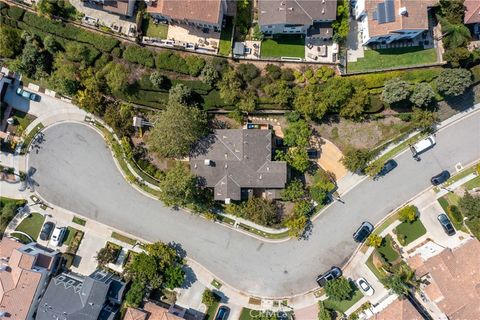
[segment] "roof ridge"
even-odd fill
[[[293,0],[303,11],[312,21],[313,23],[313,17],[302,7],[298,1],[299,0]]]
[[[240,161],[241,161],[243,160],[239,158],[230,148],[223,140],[224,139],[219,138],[218,139],[227,149],[231,153]],[[242,133],[242,149],[243,147],[243,131]],[[242,153],[243,155],[243,152]]]

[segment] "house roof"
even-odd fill
[[[36,295],[37,289],[42,281],[42,270],[37,268],[49,268],[51,265],[49,261],[54,259],[44,255],[41,247],[35,247],[36,244],[24,245],[5,236],[0,242],[0,258],[2,256],[0,276],[0,302],[1,310],[5,310],[9,313],[11,318],[21,320],[27,318],[30,308]],[[42,256],[45,257],[40,260],[37,259]]]
[[[181,20],[185,19],[190,20],[200,21],[217,24],[220,23],[222,18],[221,13],[222,0],[158,0],[147,6],[147,12],[153,14],[157,13],[174,19]]]
[[[287,24],[311,25],[315,21],[332,21],[336,19],[337,0],[258,0],[259,21],[260,25]]]
[[[224,200],[228,198],[235,200],[241,200],[241,188],[284,188],[287,177],[287,169],[286,162],[280,161],[272,161],[271,139],[272,135],[271,130],[251,129],[225,129],[218,130],[198,143],[190,159],[191,170],[194,174],[204,178],[207,186],[214,188],[214,199],[219,200]]]
[[[401,30],[424,30],[428,29],[428,18],[427,9],[437,4],[439,0],[365,0],[365,8],[368,18],[368,32],[371,37],[385,35],[389,33]],[[400,10],[405,8],[405,13],[401,15]]]
[[[58,315],[64,315],[67,320],[95,320],[99,319],[102,312],[104,316],[101,319],[108,318],[110,312],[105,313],[104,306],[107,300],[110,296],[111,285],[115,282],[119,282],[124,286],[122,282],[109,273],[98,270],[87,277],[71,273],[69,274],[63,273],[52,279],[42,299],[37,316],[37,320],[49,320]],[[116,298],[114,293],[113,297]]]
[[[480,1],[478,0],[464,0],[464,5],[466,9],[464,19],[464,23],[467,24],[480,23]]]
[[[407,299],[397,299],[380,312],[374,315],[373,320],[391,320],[393,319],[398,320],[423,320],[423,318],[413,306]]]
[[[445,249],[441,253],[426,260],[416,270],[417,276],[425,276],[429,283],[424,291],[431,300],[436,302],[438,307],[447,315],[450,320],[476,319],[480,313],[480,272],[480,242],[475,239],[471,239],[461,246],[454,249]]]
[[[125,313],[123,320],[147,320],[148,314],[144,311],[139,309],[128,307]]]

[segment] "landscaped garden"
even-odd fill
[[[225,27],[222,28],[221,32],[219,45],[219,49],[218,53],[223,56],[230,56],[231,51],[232,47],[233,24],[233,18],[228,16],[224,18],[226,19]]]
[[[426,233],[426,229],[420,220],[421,219],[417,219],[412,222],[403,222],[398,226],[396,227],[395,232],[400,243],[405,246],[422,236]]]
[[[364,58],[360,58],[355,62],[348,62],[347,67],[347,71],[350,72],[362,71],[388,68],[429,64],[437,62],[436,50],[435,48],[427,49],[423,49],[423,47],[407,47],[403,48],[379,49],[372,50],[374,49],[365,50],[364,54]]]
[[[159,23],[155,24],[152,17],[144,17],[142,21],[142,25],[141,28],[144,35],[145,36],[153,38],[162,39],[167,39],[168,28],[168,24]]]
[[[0,197],[0,235],[3,235],[3,233],[5,229],[11,220],[12,220],[16,213],[17,208],[18,208],[22,206],[27,202],[25,200],[21,200],[8,198],[4,197]]]
[[[29,216],[22,220],[20,224],[17,226],[16,231],[20,231],[25,233],[29,235],[35,242],[38,237],[41,229],[42,228],[45,217],[39,213],[31,213]]]
[[[266,39],[262,42],[261,47],[261,58],[275,58],[288,57],[305,58],[305,38],[298,36],[286,36],[270,39]]]

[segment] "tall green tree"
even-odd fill
[[[325,291],[327,295],[330,299],[339,301],[349,299],[351,296],[353,291],[352,286],[349,281],[345,278],[344,277],[340,277],[338,278],[327,282],[325,286]]]
[[[158,153],[161,157],[170,158],[177,158],[187,156],[190,152],[193,145],[208,132],[206,130],[207,121],[206,114],[201,110],[195,107],[190,107],[183,104],[173,103],[168,103],[166,110],[154,117],[152,121],[154,125],[149,134],[147,141],[147,146],[150,151]]]
[[[144,283],[135,281],[131,284],[130,288],[125,296],[125,301],[128,306],[134,308],[139,307],[145,295],[145,290],[146,288]]]
[[[367,166],[369,161],[371,160],[373,156],[371,151],[366,149],[348,149],[344,154],[341,160],[342,163],[349,171],[354,172],[362,171]]]
[[[22,43],[20,34],[18,30],[9,27],[3,24],[0,30],[0,56],[2,57],[11,58],[15,56],[21,52],[22,47]]]
[[[218,84],[219,89],[220,93],[220,97],[228,104],[233,104],[238,101],[241,95],[242,83],[235,71],[231,69],[225,72],[224,72],[221,80]]]
[[[414,271],[410,269],[407,265],[403,265],[395,270],[393,274],[386,278],[385,279],[385,287],[390,290],[394,293],[400,296],[406,296],[410,290],[417,288],[419,285],[419,281],[415,277]]]
[[[411,95],[409,99],[415,106],[420,107],[420,108],[429,106],[434,100],[435,96],[435,93],[429,83],[417,83],[413,88],[412,94]]]
[[[169,170],[159,184],[160,189],[161,189],[159,198],[167,206],[184,206],[194,202],[195,198],[197,181],[196,177],[192,175],[189,169],[184,166],[181,162],[176,162],[175,166]]]
[[[310,136],[312,135],[312,131],[308,124],[305,120],[300,119],[300,120],[288,124],[288,125],[285,129],[284,137],[284,141],[288,146],[299,147],[308,147],[309,143]]]
[[[172,87],[169,91],[169,103],[172,104],[190,104],[192,99],[192,92],[191,88],[190,88],[185,85],[180,83]]]
[[[471,38],[470,30],[462,23],[451,23],[446,19],[442,17],[438,17],[440,22],[443,36],[443,42],[446,48],[452,49],[465,46]]]
[[[129,73],[127,68],[123,64],[117,63],[112,61],[107,64],[103,70],[105,77],[106,82],[109,88],[113,92],[120,91],[125,91],[128,84],[128,75]]]
[[[411,120],[415,127],[422,130],[427,131],[431,130],[432,126],[437,122],[438,118],[436,112],[431,111],[427,110],[423,110],[419,108],[413,108],[413,111]]]
[[[463,94],[468,87],[472,84],[472,75],[470,71],[465,69],[458,68],[456,69],[444,69],[435,80],[437,87],[438,91],[447,96],[457,96]]]
[[[411,88],[410,84],[405,81],[399,78],[396,78],[385,81],[381,97],[383,102],[390,104],[398,103],[404,101],[408,99],[411,93]]]

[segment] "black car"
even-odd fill
[[[440,214],[439,214],[437,218],[446,233],[451,236],[455,234],[455,230],[451,222],[447,216],[446,214],[442,213]]]
[[[328,271],[322,275],[321,275],[317,277],[316,281],[320,287],[324,287],[327,282],[338,278],[342,275],[342,272],[340,268],[334,266]]]
[[[384,176],[385,175],[397,167],[397,165],[398,165],[396,161],[392,159],[391,159],[386,162],[381,170],[378,175],[380,176]]]
[[[40,239],[46,241],[49,239],[53,229],[54,229],[54,225],[55,226],[53,222],[46,222],[43,226],[40,233]]]
[[[363,222],[353,235],[353,238],[355,241],[360,243],[366,240],[366,238],[370,235],[374,228],[374,227],[371,223],[367,222]]]
[[[215,315],[215,320],[225,320],[227,319],[230,312],[230,310],[229,308],[225,306],[221,306],[218,310],[216,316]]]
[[[448,180],[450,178],[450,174],[446,169],[439,174],[431,178],[431,181],[432,185],[436,186],[441,184]]]

